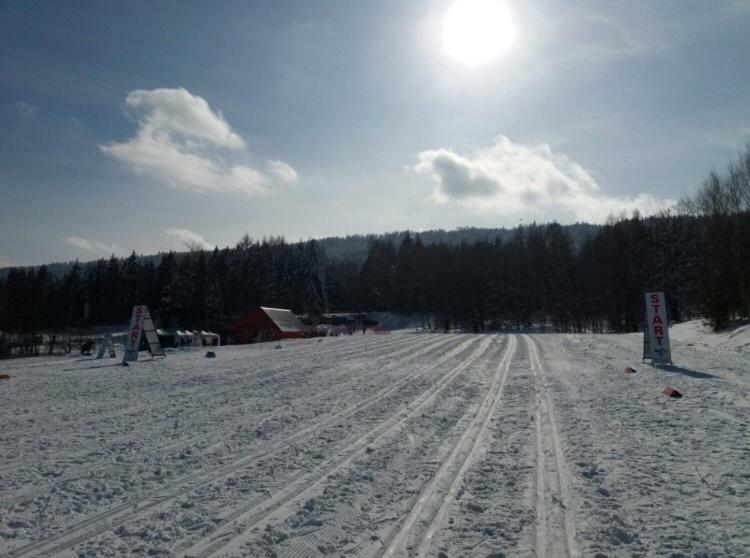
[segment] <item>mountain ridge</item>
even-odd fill
[[[462,242],[491,241],[498,239],[506,241],[513,237],[519,229],[526,229],[532,226],[546,226],[553,223],[538,224],[534,223],[511,228],[501,227],[496,228],[470,227],[461,227],[454,229],[432,229],[419,231],[407,229],[380,233],[357,234],[307,239],[317,241],[328,258],[334,260],[349,260],[359,265],[365,260],[370,243],[376,240],[389,240],[398,245],[407,234],[421,239],[424,244],[433,244],[441,242],[448,244],[458,244]],[[589,238],[602,226],[588,223],[575,223],[561,226],[570,234],[577,249]],[[15,266],[23,269],[38,268],[45,265],[52,275],[61,277],[74,265],[75,261],[53,262],[46,264]],[[158,252],[154,254],[137,254],[139,261],[153,260],[156,266],[166,252]],[[103,258],[96,258],[78,262],[84,268]],[[6,276],[11,267],[0,268],[0,277]],[[189,251],[174,252],[178,258]],[[297,241],[287,241],[291,244],[306,241],[301,239]]]

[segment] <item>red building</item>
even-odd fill
[[[304,336],[304,326],[290,310],[273,308],[260,307],[253,310],[227,327],[227,333],[235,343],[243,344],[282,340],[280,339],[300,338]]]

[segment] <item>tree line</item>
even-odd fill
[[[656,217],[642,218],[637,214],[599,226],[584,240],[573,239],[568,229],[556,223],[519,228],[510,237],[449,243],[442,241],[424,242],[420,236],[404,233],[395,243],[392,236],[371,239],[364,262],[327,257],[316,240],[288,244],[283,238],[254,240],[246,236],[232,248],[164,254],[158,259],[136,257],[103,259],[87,264],[76,263],[59,278],[45,267],[12,269],[0,281],[0,331],[7,335],[28,335],[127,322],[133,305],[147,303],[161,326],[221,331],[231,321],[255,306],[279,306],[314,318],[328,311],[387,311],[417,314],[431,327],[480,330],[537,326],[560,332],[638,331],[642,328],[645,290],[666,291],[671,320],[704,315],[717,329],[750,316],[750,149],[746,149],[724,173],[711,172],[696,194]]]
[[[328,306],[323,255],[315,241],[288,244],[281,237],[255,241],[246,236],[234,247],[210,252],[197,250],[179,254],[172,252],[163,255],[156,264],[152,258],[139,258],[134,253],[124,259],[112,257],[87,264],[75,263],[60,279],[50,274],[45,265],[38,268],[12,268],[0,283],[0,330],[7,334],[34,335],[40,332],[69,331],[92,326],[127,323],[134,304],[147,304],[161,327],[222,330],[229,321],[249,309],[260,305],[289,307],[300,313],[321,314]]]
[[[373,242],[359,273],[360,294],[367,309],[418,312],[432,319],[431,325],[446,329],[456,326],[478,330],[538,326],[561,332],[641,331],[645,313],[644,291],[665,291],[671,320],[678,321],[694,316],[705,316],[716,330],[724,327],[734,320],[750,318],[750,148],[746,148],[724,174],[712,171],[696,194],[657,216],[643,219],[636,213],[631,218],[611,219],[577,248],[567,229],[557,224],[519,228],[510,240],[465,242],[458,245],[440,243],[425,245],[419,237],[406,236],[398,246],[386,239]]]

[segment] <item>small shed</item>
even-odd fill
[[[253,310],[229,326],[226,330],[236,343],[244,344],[271,341],[277,341],[283,339],[300,338],[304,336],[305,327],[295,315],[290,310],[264,307],[260,307]]]

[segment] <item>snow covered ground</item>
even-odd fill
[[[750,323],[714,333],[709,326],[702,320],[693,320],[672,326],[670,330],[671,338],[689,346],[697,345],[706,348],[717,348],[737,352],[743,352],[750,356]]]
[[[0,383],[0,556],[111,556],[134,555],[219,556],[672,556],[743,556],[750,547],[750,364],[746,350],[674,338],[675,366],[657,369],[642,364],[640,335],[452,335],[401,333],[284,342],[281,350],[267,345],[218,348],[216,359],[206,359],[203,352],[171,352],[167,358],[119,367],[104,359],[34,359],[0,362],[0,372],[13,375]],[[685,395],[673,401],[660,393],[668,385]],[[638,373],[624,374],[626,365]]]

